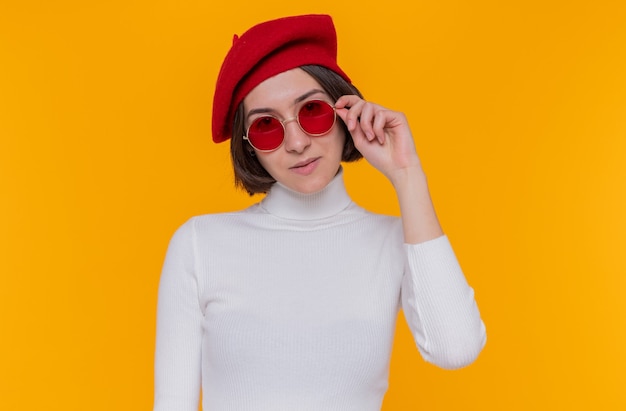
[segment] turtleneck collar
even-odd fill
[[[273,186],[265,198],[261,201],[260,206],[269,213],[282,218],[298,220],[314,220],[330,217],[342,211],[351,204],[351,200],[346,191],[343,179],[343,168],[340,168],[339,172],[328,185],[318,192],[307,194],[298,193],[277,182]]]

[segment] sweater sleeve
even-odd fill
[[[420,244],[405,244],[406,253],[408,260],[408,270],[404,277],[402,287],[402,305],[405,317],[421,354],[425,360],[443,368],[450,369],[460,368],[468,365],[476,359],[486,342],[486,331],[475,301],[473,289],[468,285],[446,235]]]
[[[198,411],[201,379],[201,360],[202,314],[199,303],[198,287],[194,265],[194,232],[192,219],[180,227],[171,239],[162,270],[158,294],[155,361],[154,411]]]

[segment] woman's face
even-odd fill
[[[274,179],[290,189],[302,193],[314,193],[324,188],[333,178],[339,170],[345,138],[338,118],[330,132],[321,136],[313,137],[307,134],[301,129],[296,121],[289,121],[284,124],[285,131],[284,142],[279,148],[271,152],[263,152],[255,149],[256,156],[261,164]],[[334,103],[315,79],[301,69],[296,68],[267,79],[252,90],[244,99],[245,125],[248,126],[258,117],[269,114],[283,121],[294,117],[305,102],[313,99],[324,100],[334,106]]]

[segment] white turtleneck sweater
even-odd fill
[[[400,218],[370,214],[349,199],[341,173],[320,193],[302,195],[276,183],[263,201],[242,211],[194,217],[180,227],[171,240],[163,268],[159,290],[155,371],[155,411],[197,411],[201,389],[204,411],[379,411],[388,385],[388,371],[396,318],[401,307],[423,358],[443,368],[458,368],[473,362],[487,340],[472,289],[468,286],[446,236],[418,244],[404,244]]]

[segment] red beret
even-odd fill
[[[339,67],[336,60],[337,54],[337,42],[335,29],[331,17],[327,15],[305,15],[282,18],[261,23],[251,28],[239,37],[235,34],[232,46],[222,64],[217,80],[213,103],[212,129],[214,142],[219,143],[231,138],[234,115],[235,110],[248,93],[264,80],[288,70],[304,65],[320,65],[332,70],[349,82],[349,78]]]

